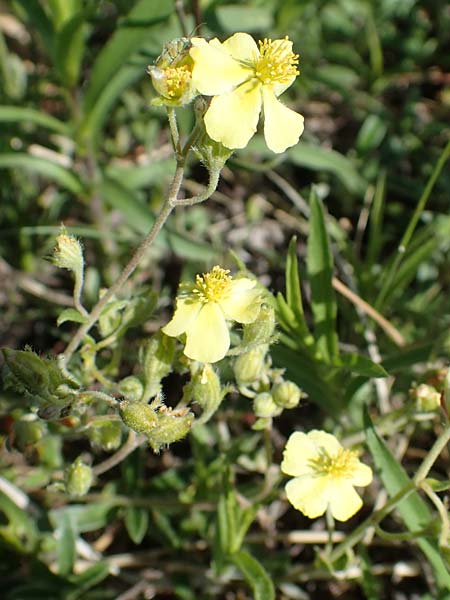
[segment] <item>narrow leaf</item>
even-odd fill
[[[60,165],[42,158],[33,156],[23,153],[18,152],[16,153],[10,153],[0,154],[0,168],[16,168],[29,170],[38,173],[47,179],[58,183],[76,195],[81,195],[84,191],[81,183],[75,175]]]
[[[149,518],[149,514],[147,510],[143,508],[134,506],[131,506],[126,508],[124,521],[128,533],[130,537],[135,544],[140,544],[142,541],[148,529]]]
[[[146,0],[139,0],[130,11],[120,28],[116,31],[102,50],[97,58],[92,71],[91,81],[86,92],[85,101],[85,110],[90,112],[109,82],[126,63],[128,58],[134,53],[139,50],[149,36],[149,32],[154,25],[168,18],[174,11],[173,0],[166,0],[162,2],[150,2]]]
[[[246,551],[240,551],[230,556],[230,561],[239,569],[252,590],[254,600],[275,600],[275,591],[273,583],[267,572],[259,561]]]
[[[65,576],[72,572],[76,554],[75,545],[76,535],[71,520],[70,515],[66,512],[61,519],[56,533],[57,537],[57,551],[58,573],[63,576]]]
[[[315,325],[315,337],[318,349],[326,361],[336,360],[339,354],[338,347],[338,340],[336,330],[336,318],[337,310],[334,290],[332,284],[333,261],[326,229],[324,214],[321,202],[313,191],[311,198],[310,232],[308,241],[307,256],[307,266],[308,276],[311,288],[311,302]]]
[[[7,122],[16,123],[20,125],[31,123],[41,126],[65,135],[69,134],[67,125],[54,117],[50,115],[31,108],[12,106],[0,106],[0,122]]]
[[[304,142],[300,142],[289,151],[289,158],[294,164],[317,171],[327,171],[335,175],[350,192],[360,195],[363,195],[367,187],[366,183],[355,168],[349,159],[335,151],[323,148]]]

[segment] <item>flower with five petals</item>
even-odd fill
[[[193,86],[202,94],[213,97],[204,119],[207,132],[212,139],[231,149],[244,148],[256,131],[261,110],[264,116],[264,134],[267,145],[274,152],[279,153],[296,144],[304,128],[304,118],[281,103],[278,98],[294,81],[299,72],[297,68],[298,56],[292,52],[292,43],[288,38],[275,40],[265,39],[257,45],[251,36],[245,33],[236,33],[222,43],[216,38],[208,42],[202,38],[192,38],[190,54],[194,62],[192,73]]]
[[[289,502],[309,518],[315,518],[321,516],[328,508],[334,518],[340,521],[346,521],[354,515],[362,506],[362,501],[353,486],[368,486],[372,480],[372,470],[366,465],[360,462],[355,451],[344,449],[336,438],[332,435],[323,431],[313,430],[308,433],[295,432],[291,435],[285,447],[281,469],[286,474],[295,477],[285,485],[285,489]]]
[[[184,353],[189,358],[205,363],[213,363],[222,359],[228,351],[230,344],[230,338],[227,320],[233,320],[239,323],[251,323],[257,318],[260,308],[261,302],[259,290],[255,289],[256,281],[243,277],[234,279],[228,275],[229,271],[216,265],[210,272],[202,275],[197,275],[195,284],[181,286],[181,291],[177,299],[176,308],[173,318],[162,330],[166,335],[176,337],[184,333],[186,334],[186,341]]]

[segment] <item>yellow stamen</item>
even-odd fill
[[[226,297],[230,290],[232,279],[228,274],[231,271],[223,269],[216,265],[210,272],[205,274],[196,276],[196,285],[192,292],[203,302],[218,302]]]
[[[358,462],[357,453],[354,451],[345,449],[341,449],[336,455],[331,456],[323,450],[317,458],[311,459],[310,464],[317,476],[329,476],[333,478],[347,478],[353,475]]]
[[[273,40],[265,38],[264,41],[259,41],[260,55],[257,60],[255,66],[255,74],[262,84],[267,85],[278,83],[284,84],[289,82],[291,78],[296,76],[300,73],[297,68],[299,55],[293,53],[291,49],[291,44],[287,36],[282,40]]]
[[[169,67],[164,70],[165,81],[167,88],[166,96],[170,98],[178,98],[183,94],[190,82],[192,76],[190,68],[186,65],[179,67]]]

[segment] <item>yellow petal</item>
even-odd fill
[[[285,152],[286,148],[296,145],[304,128],[304,120],[303,116],[288,108],[279,101],[271,88],[263,85],[264,130],[265,140],[270,150],[277,153]]]
[[[225,41],[223,42],[223,46],[234,59],[249,62],[254,62],[259,56],[259,50],[257,45],[253,38],[248,33],[236,33]]]
[[[223,94],[230,91],[247,79],[251,76],[252,71],[247,68],[243,67],[240,63],[233,59],[220,42],[216,39],[208,44],[203,38],[194,38],[191,40],[192,46],[190,54],[194,62],[192,73],[192,84],[201,94],[212,95]]]
[[[214,140],[220,142],[229,149],[244,148],[256,131],[261,109],[261,100],[260,85],[248,83],[240,86],[232,92],[220,96],[216,96],[212,99],[211,104],[205,115],[204,121],[208,135]]]
[[[185,355],[194,360],[206,363],[213,363],[222,359],[228,350],[230,345],[230,340],[228,328],[223,313],[218,305],[213,302],[209,302],[203,305],[195,320],[190,323],[189,328],[186,329],[186,343],[184,351]]]
[[[281,469],[285,474],[293,476],[300,476],[313,473],[313,470],[310,465],[310,461],[318,456],[318,448],[314,440],[310,439],[310,434],[306,434],[301,432],[294,432],[289,438],[284,450],[283,456],[283,460],[281,464]],[[325,432],[316,432],[320,434]]]
[[[329,487],[327,479],[323,477],[315,477],[303,476],[290,481],[286,484],[285,489],[289,502],[298,510],[310,518],[315,518],[321,516],[326,511],[329,501]]]
[[[331,512],[334,518],[340,521],[346,521],[352,517],[361,507],[363,503],[360,497],[349,482],[343,480],[334,483],[330,491],[330,495],[329,500]]]
[[[354,471],[350,480],[351,484],[357,486],[366,486],[370,484],[373,478],[373,474],[370,467],[358,461],[358,463]]]
[[[173,318],[167,325],[162,328],[162,330],[167,336],[177,337],[186,331],[195,320],[201,308],[202,304],[199,302],[194,302],[189,299],[178,298],[176,305],[176,309]]]
[[[230,292],[228,297],[220,301],[220,306],[227,318],[231,319],[240,323],[251,323],[257,318],[260,308],[260,302],[257,301],[260,296],[259,290],[255,290],[256,281],[246,278],[232,280]]]
[[[341,445],[335,436],[324,431],[320,430],[311,430],[306,436],[314,443],[316,447],[318,452],[323,449],[330,456],[334,456],[338,454],[342,449]]]

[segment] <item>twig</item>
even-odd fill
[[[374,308],[352,291],[336,277],[332,277],[332,284],[335,290],[352,302],[354,305],[359,307],[379,325],[391,339],[395,342],[397,346],[402,347],[406,345],[406,341],[398,330]]]

